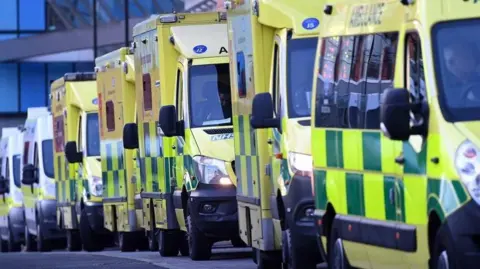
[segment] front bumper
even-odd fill
[[[458,256],[454,259],[457,261],[456,268],[478,268],[478,264],[480,264],[480,226],[477,225],[480,223],[480,207],[474,200],[470,200],[469,202],[447,217],[443,225],[445,225],[449,232],[453,237],[449,239],[454,243],[452,248]]]
[[[104,228],[104,213],[103,204],[101,203],[92,203],[85,205],[84,209],[86,213],[90,227],[95,233],[108,233],[108,230]]]
[[[57,204],[56,200],[43,200],[38,202],[37,208],[39,209],[39,214],[37,222],[41,226],[43,233],[44,238],[48,240],[49,239],[58,239],[65,238],[65,231],[59,228],[57,224]]]
[[[196,190],[191,192],[189,200],[190,215],[193,221],[200,231],[204,233],[208,237],[220,239],[230,239],[238,236],[238,213],[236,197],[236,187],[234,186],[212,185],[199,183],[199,184]]]
[[[22,207],[14,207],[16,208],[11,208],[9,212],[10,226],[10,232],[11,232],[13,236],[13,240],[18,243],[19,242],[23,242],[24,240],[25,227],[24,208]]]
[[[319,250],[316,238],[316,229],[314,223],[314,219],[313,215],[306,215],[307,208],[311,210],[309,212],[313,213],[314,205],[314,201],[311,195],[312,191],[310,177],[296,174],[292,179],[288,190],[288,194],[284,197],[284,203],[287,209],[286,217],[292,236],[292,246],[297,249],[300,249],[302,253],[310,253],[314,255],[319,253]]]

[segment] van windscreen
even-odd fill
[[[53,139],[50,139],[42,141],[42,155],[44,171],[46,176],[50,178],[54,178],[54,173],[53,152]]]
[[[88,113],[87,115],[86,132],[87,130],[86,137],[87,135],[86,139],[87,145],[86,143],[87,156],[100,156],[100,143],[99,128],[99,124],[98,113],[94,112],[96,113]]]

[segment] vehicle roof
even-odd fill
[[[226,50],[228,46],[227,24],[206,24],[204,25],[175,26],[171,28],[171,33],[173,37],[176,49],[187,58],[192,59],[196,58],[219,57],[228,57],[228,54]],[[201,53],[196,53],[195,49],[201,46],[206,49],[205,52],[202,48]]]
[[[48,107],[31,107],[27,109],[27,119],[35,119],[41,117],[50,115],[50,112]]]
[[[95,63],[96,67],[102,67],[108,64],[109,63],[117,61],[125,61],[126,55],[129,54],[129,48],[125,47],[112,51],[95,59]]]
[[[6,137],[15,136],[19,135],[21,132],[18,128],[14,127],[5,127],[7,128],[2,128],[2,138]]]
[[[320,26],[310,30],[304,27],[304,22],[308,19],[315,18],[319,21],[323,13],[324,5],[324,0],[318,0],[314,1],[310,0],[259,0],[259,17],[258,19],[260,23],[276,28],[280,29],[284,28],[288,29],[292,29],[295,35],[318,35],[320,28]]]
[[[157,15],[153,15],[149,18],[137,24],[133,28],[133,37],[143,33],[156,29],[158,25],[165,25],[172,26],[184,24],[205,23],[213,23],[221,21],[224,15],[224,12],[203,12],[199,13],[174,13]]]

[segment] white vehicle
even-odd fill
[[[22,178],[26,222],[25,231],[25,245],[27,251],[49,251],[54,247],[53,243],[65,240],[65,233],[61,231],[57,225],[56,202],[56,188],[54,178],[53,145],[52,117],[47,107],[41,107],[37,108],[29,108],[25,127],[23,159]]]
[[[21,167],[22,145],[23,142],[22,133],[18,128],[2,128],[2,137],[0,141],[0,163],[1,167],[0,184],[0,252],[16,252],[21,250],[21,245],[24,239],[24,230],[25,224],[23,202],[23,197],[21,187]]]

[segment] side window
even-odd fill
[[[279,84],[280,78],[280,63],[279,65],[280,60],[279,45],[275,42],[274,53],[273,66],[272,87],[272,96],[274,105],[275,113],[279,118],[281,115],[281,105],[280,86],[280,82]]]
[[[380,99],[384,90],[393,86],[393,79],[398,33],[382,33],[381,34],[324,38],[319,43],[321,47],[319,70],[317,76],[317,93],[316,97],[315,122],[315,127],[334,128],[367,129],[379,129],[380,121]]]
[[[183,120],[183,74],[182,70],[178,69],[177,72],[177,81],[176,90],[177,88],[176,97],[177,119],[178,121]]]
[[[237,84],[238,94],[240,98],[245,98],[247,95],[246,74],[245,57],[243,51],[236,53],[237,65],[237,77],[238,79]]]
[[[7,157],[6,156],[5,171],[5,179],[8,180],[10,179],[10,175],[9,160],[11,158]]]
[[[149,111],[152,110],[152,93],[151,82],[151,78],[150,74],[143,74],[143,97],[144,109],[145,111]]]
[[[82,116],[79,116],[78,125],[78,144],[77,146],[79,151],[81,151],[83,147],[83,134],[82,136],[83,131]]]
[[[406,64],[407,68],[406,85],[410,92],[411,98],[415,101],[420,101],[424,99],[426,94],[425,87],[425,79],[423,67],[423,59],[421,49],[421,41],[418,33],[412,33],[408,34],[406,39],[407,45],[406,54],[407,60]]]
[[[37,168],[39,168],[38,150],[37,143],[35,143],[34,146],[34,166]]]
[[[115,129],[115,118],[114,105],[113,101],[107,101],[106,104],[106,120],[107,130],[108,132],[116,130]]]
[[[24,165],[28,164],[28,159],[29,147],[29,143],[27,140],[24,144],[23,157],[23,163]]]

